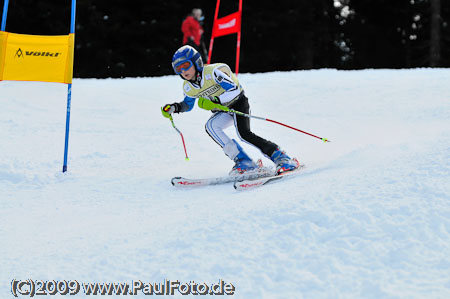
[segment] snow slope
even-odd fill
[[[235,298],[450,298],[450,70],[445,69],[348,71],[322,70],[239,75],[255,115],[274,119],[331,140],[326,144],[317,139],[268,122],[252,120],[253,132],[277,143],[308,166],[301,176],[247,192],[237,192],[229,184],[189,190],[174,189],[169,182],[173,176],[206,177],[226,174],[233,164],[204,132],[204,124],[211,114],[196,107],[189,113],[174,116],[175,123],[184,135],[190,160],[186,163],[180,137],[159,111],[163,104],[182,100],[181,79],[176,76],[115,80],[74,80],[68,172],[62,175],[67,86],[58,84],[0,81],[0,298],[10,298],[12,279],[55,280],[76,280],[80,282],[162,282],[166,279],[211,284],[223,280],[235,286]],[[268,165],[272,163],[253,148],[243,145],[247,151]]]

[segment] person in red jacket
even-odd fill
[[[185,18],[182,23],[181,30],[183,33],[183,45],[189,45],[193,47],[201,54],[203,61],[206,61],[207,52],[206,47],[203,40],[203,36],[204,30],[202,26],[202,21],[204,20],[204,16],[202,14],[202,10],[199,8],[193,8],[192,13]]]

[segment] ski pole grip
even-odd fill
[[[218,109],[224,111],[229,111],[229,108],[216,103],[214,103],[210,100],[206,98],[200,97],[199,96],[198,102],[198,106],[203,109],[208,110]]]

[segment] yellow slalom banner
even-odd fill
[[[17,34],[0,31],[0,80],[56,82],[61,83],[72,83],[73,71],[74,41],[74,34],[59,36],[45,36]]]

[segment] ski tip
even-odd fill
[[[171,183],[174,187],[175,185],[175,180],[180,179],[182,178],[180,177],[175,177],[171,179]]]

